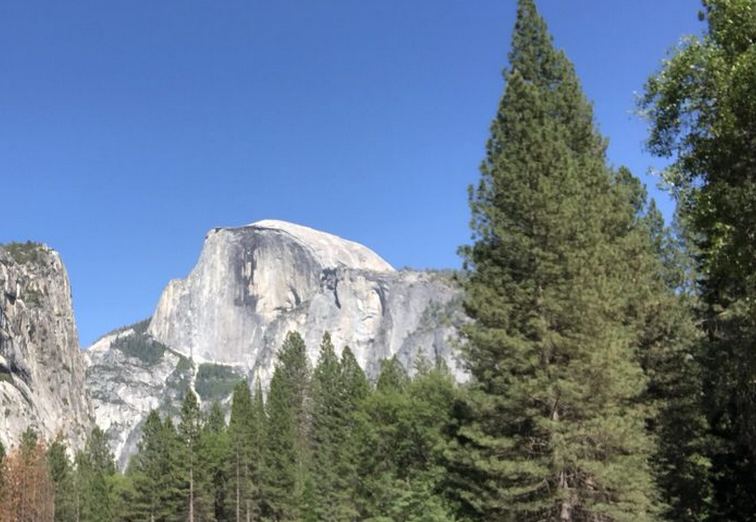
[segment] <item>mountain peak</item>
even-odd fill
[[[355,269],[368,270],[380,272],[393,272],[394,268],[377,254],[367,247],[354,241],[347,240],[335,235],[305,226],[281,220],[265,219],[248,225],[242,228],[251,228],[263,230],[271,230],[285,233],[306,247],[324,267],[334,268],[342,266]]]

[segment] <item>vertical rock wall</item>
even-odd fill
[[[16,444],[25,430],[30,426],[49,439],[61,433],[69,439],[74,447],[81,447],[93,423],[93,413],[85,391],[85,365],[79,346],[71,299],[71,291],[67,273],[58,253],[45,246],[31,243],[0,246],[0,440],[8,447]]]

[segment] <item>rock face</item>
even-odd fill
[[[268,220],[237,228],[213,229],[207,236],[198,263],[186,279],[169,282],[148,325],[128,329],[99,340],[89,351],[88,385],[95,403],[97,423],[114,437],[116,454],[122,459],[131,451],[140,424],[151,407],[176,409],[177,383],[186,382],[194,386],[202,400],[227,398],[233,384],[243,375],[267,385],[273,372],[275,356],[287,332],[296,330],[305,338],[311,363],[316,363],[322,333],[329,331],[338,352],[348,345],[370,377],[376,377],[381,360],[395,355],[409,370],[420,355],[430,360],[442,359],[459,380],[466,378],[453,349],[456,330],[462,320],[459,292],[448,273],[396,270],[367,247],[322,232],[285,222]],[[141,353],[151,354],[140,359],[122,348],[123,340],[132,336],[147,347]]]
[[[141,434],[142,423],[153,408],[173,417],[178,415],[182,398],[187,388],[192,387],[198,394],[203,404],[207,405],[214,401],[227,401],[234,385],[246,376],[246,369],[206,363],[200,364],[170,349],[147,334],[146,330],[149,320],[127,327],[101,338],[85,352],[88,363],[87,376],[88,390],[94,403],[98,426],[106,432],[121,470],[125,468],[129,456],[134,453]]]
[[[15,244],[0,246],[0,412],[0,439],[7,447],[17,444],[22,433],[30,426],[49,440],[61,432],[76,448],[81,447],[93,424],[93,413],[85,391],[85,362],[80,351],[72,307],[70,284],[59,254],[45,246],[31,243]]]
[[[431,306],[443,307],[457,295],[438,275],[420,272],[398,272],[366,247],[313,229],[278,221],[265,220],[242,228],[212,230],[208,235],[198,263],[187,279],[172,281],[162,295],[148,330],[154,338],[186,356],[220,363],[245,365],[266,382],[271,376],[273,359],[287,332],[295,330],[303,336],[309,348],[310,361],[316,361],[319,342],[324,332],[329,331],[337,348],[349,345],[362,367],[375,374],[380,360],[397,354],[408,363],[421,348],[431,356],[447,359],[451,369],[458,367],[444,338],[452,331],[420,332]]]

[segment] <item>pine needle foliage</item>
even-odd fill
[[[653,447],[645,429],[646,411],[639,399],[647,384],[637,356],[638,332],[623,322],[628,292],[637,276],[631,234],[617,233],[628,229],[632,208],[614,182],[605,158],[605,142],[594,127],[592,108],[582,92],[572,64],[555,46],[532,0],[520,0],[503,96],[492,126],[479,183],[471,192],[473,243],[462,250],[469,276],[465,279],[466,309],[474,321],[465,328],[467,365],[474,378],[468,417],[457,433],[459,498],[465,514],[483,520],[589,520],[640,521],[656,519],[656,496],[649,463]]]

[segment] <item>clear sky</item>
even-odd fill
[[[502,91],[502,78],[515,12],[515,0],[423,0],[131,1],[127,2],[6,0],[0,3],[0,242],[29,239],[45,242],[61,252],[72,282],[75,310],[83,346],[110,329],[150,316],[167,281],[187,274],[197,259],[205,233],[212,227],[241,225],[266,218],[284,219],[325,230],[368,245],[397,267],[458,267],[457,247],[469,239],[466,186],[476,179],[489,124]],[[696,0],[540,0],[539,5],[557,42],[575,63],[589,97],[594,101],[597,123],[610,140],[609,157],[614,165],[625,164],[641,175],[661,163],[643,152],[645,124],[633,115],[635,94],[683,34],[701,31]],[[644,177],[668,216],[673,204],[655,189],[656,179]]]

